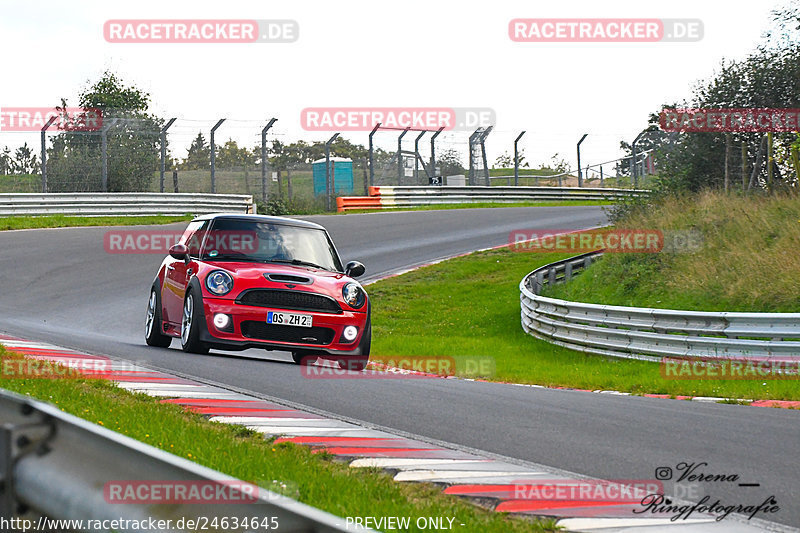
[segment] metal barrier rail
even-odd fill
[[[254,499],[242,489],[245,483],[65,413],[53,406],[0,389],[0,469],[3,490],[0,496],[0,518],[19,516],[20,508],[29,510],[23,517],[40,516],[68,520],[124,520],[146,522],[170,519],[173,526],[160,531],[182,531],[191,529],[175,527],[178,519],[199,521],[204,516],[210,525],[212,518],[237,517],[240,523],[246,518],[276,517],[280,531],[325,533],[347,531],[343,519],[262,488],[253,493]],[[230,500],[236,500],[234,492],[241,490],[242,501],[204,505],[193,503],[108,503],[104,493],[105,483],[141,480],[203,482],[226,488]],[[249,531],[246,526],[236,528],[220,527],[226,531]]]
[[[582,200],[611,201],[634,197],[647,196],[651,192],[647,190],[641,190],[610,188],[538,187],[521,186],[517,187],[455,186],[419,186],[397,187],[376,186],[369,188],[369,197],[337,197],[338,211],[358,209],[385,209],[447,204],[459,204],[485,202],[500,203],[513,203],[535,201],[559,201]]]
[[[97,216],[108,215],[121,216],[205,214],[219,212],[231,212],[250,213],[254,212],[253,196],[248,195],[175,193],[68,193],[23,194],[0,194],[0,216],[61,214],[66,215]]]
[[[592,252],[547,265],[531,272],[520,282],[521,318],[522,327],[529,335],[578,351],[618,357],[659,361],[663,357],[730,358],[800,358],[800,313],[703,312],[604,305],[575,302],[540,296],[544,284],[567,281],[601,256],[603,252]]]

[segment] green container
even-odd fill
[[[351,159],[336,157],[331,157],[330,161],[334,186],[334,196],[347,195],[353,194],[354,187],[353,178],[353,163]],[[326,161],[325,158],[312,162],[314,196],[326,195],[326,178],[325,165]]]

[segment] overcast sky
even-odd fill
[[[327,138],[328,134],[304,132],[300,126],[300,111],[307,107],[355,106],[408,107],[488,107],[496,110],[497,124],[487,143],[491,161],[509,148],[520,130],[528,130],[521,143],[530,162],[546,162],[557,151],[574,165],[575,144],[583,133],[590,133],[582,147],[583,163],[619,158],[619,140],[631,140],[646,124],[647,116],[662,104],[687,97],[694,82],[711,74],[723,58],[741,58],[752,50],[769,24],[770,12],[779,2],[771,0],[748,2],[677,0],[662,3],[635,1],[469,1],[404,0],[400,2],[288,0],[204,2],[200,1],[71,2],[22,0],[1,2],[0,39],[3,60],[0,107],[53,106],[64,96],[76,103],[78,91],[108,69],[151,94],[153,111],[164,117],[178,117],[171,146],[186,144],[200,130],[206,132],[219,117],[231,120],[219,130],[218,139],[233,137],[251,147],[267,117],[278,117],[275,133],[286,140]],[[108,19],[293,19],[299,23],[300,38],[291,44],[117,44],[104,41],[103,25]],[[697,18],[704,22],[704,38],[697,43],[516,43],[507,36],[511,18]],[[19,145],[23,139],[39,144],[36,136],[0,132],[0,145]],[[463,148],[467,134],[442,135],[443,143]],[[366,144],[367,133],[344,134],[355,142]],[[380,142],[387,147],[396,144],[395,134],[385,134]]]

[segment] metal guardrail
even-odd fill
[[[114,215],[112,216],[179,215],[189,214],[198,215],[219,212],[229,212],[250,213],[254,212],[253,196],[249,195],[173,193],[68,193],[23,194],[0,194],[0,216],[26,215],[30,216],[55,214],[89,216]]]
[[[637,189],[557,187],[520,186],[516,187],[494,186],[407,186],[401,187],[375,186],[369,188],[369,197],[337,197],[337,205],[340,211],[356,209],[385,209],[431,205],[477,203],[481,202],[504,203],[511,203],[535,201],[556,201],[587,200],[612,201],[634,197],[647,196],[652,191]]]
[[[605,305],[574,302],[541,296],[543,285],[566,281],[599,258],[603,252],[592,252],[544,266],[528,274],[520,283],[521,317],[522,328],[530,335],[573,350],[618,357],[659,361],[663,357],[708,358],[800,358],[800,313],[703,312]]]
[[[212,518],[238,517],[240,523],[246,518],[276,517],[280,531],[325,533],[347,531],[343,519],[265,489],[258,489],[255,502],[242,497],[243,502],[219,503],[204,505],[189,503],[107,503],[103,489],[107,482],[132,480],[206,482],[225,487],[228,491],[244,486],[244,482],[134,440],[63,412],[56,407],[0,389],[0,472],[3,490],[0,496],[0,517],[7,519],[20,515],[20,506],[29,510],[24,516],[44,516],[55,519],[72,520],[125,520],[134,521],[171,520],[172,527],[160,531],[183,531],[188,529],[175,527],[179,519],[200,521],[204,516],[210,526]],[[249,531],[246,527],[215,527],[211,531]],[[129,528],[124,531],[153,531],[146,526]]]

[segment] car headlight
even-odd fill
[[[342,290],[343,300],[351,307],[357,309],[364,305],[366,298],[366,294],[362,287],[358,283],[350,282],[345,285]]]
[[[233,280],[230,274],[221,270],[214,270],[206,278],[205,284],[207,289],[213,294],[218,296],[222,296],[230,292],[233,287]]]

